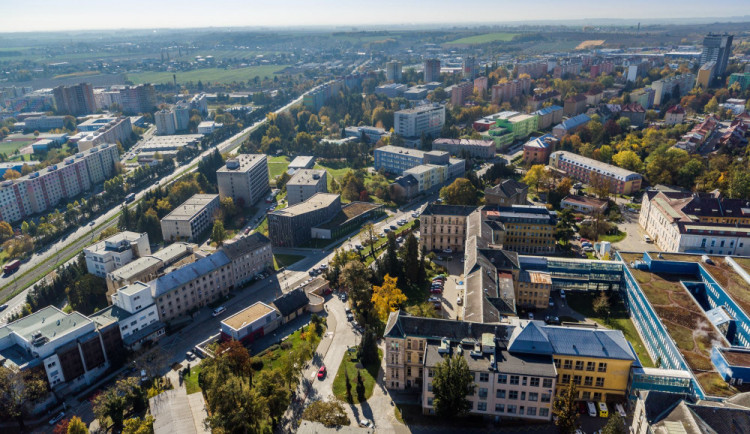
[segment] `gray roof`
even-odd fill
[[[220,248],[227,256],[232,261],[239,257],[256,250],[267,245],[270,245],[270,241],[263,233],[256,232],[246,236],[243,236],[239,239],[233,242],[225,244]]]
[[[500,195],[507,198],[511,198],[523,193],[524,191],[528,191],[528,187],[526,184],[516,181],[512,179],[506,179],[494,186],[485,188],[485,194],[490,193]]]
[[[308,199],[304,201],[291,206],[273,211],[271,214],[279,215],[289,217],[300,215],[319,209],[331,206],[335,201],[340,200],[340,195],[331,193],[316,193]]]
[[[290,163],[288,167],[291,168],[303,168],[310,164],[313,160],[316,157],[310,156],[296,156]]]
[[[294,312],[303,307],[308,305],[309,300],[303,288],[298,288],[286,293],[275,299],[272,303],[281,314],[284,317]]]
[[[383,336],[401,338],[408,336],[418,336],[430,338],[439,338],[446,337],[450,339],[459,341],[468,338],[480,341],[483,333],[491,333],[506,343],[514,326],[497,324],[485,324],[473,322],[444,319],[416,317],[400,310],[390,313]]]
[[[467,216],[477,208],[475,206],[453,205],[445,205],[433,203],[430,203],[425,209],[422,214],[425,215],[448,215]]]
[[[222,267],[230,263],[230,260],[222,250],[215,253],[162,276],[151,282],[152,294],[155,298]]]
[[[40,332],[42,336],[46,338],[50,341],[59,338],[63,335],[92,323],[91,320],[80,313],[75,311],[69,314],[65,313],[53,306],[47,306],[25,317],[15,321],[0,328],[0,338],[4,337],[13,332],[30,342],[34,333]]]
[[[530,321],[526,326],[515,331],[511,340],[510,351],[540,354],[549,354],[618,359],[635,361],[637,359],[633,350],[621,331],[617,330],[597,329],[573,327],[548,326],[539,321]]]
[[[295,185],[315,185],[320,183],[323,179],[326,174],[326,170],[320,169],[321,170],[313,169],[301,169],[296,171],[288,181],[286,185],[287,187]]]

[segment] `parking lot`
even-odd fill
[[[460,305],[458,305],[458,299],[459,295],[463,298],[463,290],[459,291],[459,287],[464,288],[458,283],[463,282],[463,267],[464,263],[461,260],[463,256],[461,253],[448,255],[446,254],[439,255],[439,259],[434,262],[447,268],[449,274],[445,281],[442,296],[436,294],[432,295],[441,297],[441,308],[443,317],[451,319],[461,319],[462,310]]]

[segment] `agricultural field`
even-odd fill
[[[576,48],[576,50],[583,50],[590,49],[596,47],[602,46],[605,42],[605,40],[585,40],[587,41],[582,41]]]
[[[504,33],[490,33],[484,34],[461,38],[448,43],[450,45],[468,45],[481,44],[493,42],[506,42],[510,41],[515,37],[519,35],[518,33]]]
[[[209,82],[227,83],[252,80],[256,75],[262,78],[271,78],[280,71],[289,66],[287,65],[267,65],[233,69],[206,68],[183,72],[176,72],[176,78],[178,82],[198,81]],[[172,82],[174,73],[170,72],[146,71],[148,72],[130,73],[127,74],[127,78],[134,83],[150,83],[159,84]]]

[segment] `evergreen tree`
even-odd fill
[[[419,248],[417,239],[411,232],[407,237],[405,242],[404,263],[404,274],[408,283],[412,285],[421,285],[420,274],[421,262],[419,258]]]
[[[470,370],[466,361],[461,355],[455,354],[451,357],[445,357],[443,361],[436,366],[433,378],[434,405],[436,414],[448,419],[452,419],[458,416],[463,416],[467,414],[471,408],[471,404],[467,397],[473,393],[475,388],[474,377]]]
[[[576,403],[577,393],[575,382],[571,381],[568,386],[562,394],[555,399],[553,406],[553,414],[557,416],[556,424],[562,434],[571,434],[575,432],[577,425],[579,413]]]

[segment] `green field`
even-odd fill
[[[481,44],[493,42],[506,42],[510,41],[515,37],[519,35],[518,33],[501,33],[490,33],[461,38],[448,43],[454,45],[462,45]]]
[[[378,360],[362,367],[356,357],[356,347],[354,351],[347,351],[344,355],[341,363],[334,379],[332,388],[335,396],[342,401],[357,404],[368,399],[372,394],[381,365],[382,354],[382,350],[378,349]],[[365,389],[361,401],[357,393],[357,379],[358,371],[361,375]],[[351,387],[352,400],[349,402],[346,391],[346,374],[348,374]]]
[[[199,81],[208,82],[229,83],[237,81],[250,81],[256,76],[263,78],[272,78],[274,74],[286,68],[289,65],[267,65],[233,69],[207,68],[175,73],[178,83],[182,83],[190,81],[195,82]],[[173,72],[164,72],[148,71],[137,73],[127,73],[127,79],[135,83],[152,83],[156,84],[171,83],[173,79]]]
[[[288,156],[278,156],[276,157],[269,157],[268,162],[269,172],[271,180],[274,180],[284,172],[287,170],[290,161]]]
[[[33,139],[28,141],[22,141],[4,142],[0,143],[0,153],[4,153],[10,156],[14,152],[19,149],[33,142]]]
[[[189,375],[184,378],[186,389],[186,393],[191,394],[200,392],[202,390],[199,385],[198,382],[199,375],[202,368],[199,364],[198,366],[192,367]]]

